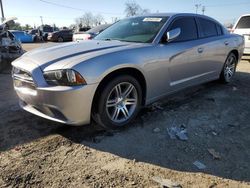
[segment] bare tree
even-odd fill
[[[138,4],[134,1],[127,1],[125,4],[125,12],[127,17],[138,15],[139,12],[141,8],[139,4]]]
[[[82,17],[81,15],[80,21],[81,19],[81,23],[83,26],[90,27],[92,26],[94,18],[93,14],[90,12],[85,13]]]
[[[149,9],[145,9],[141,8],[141,6],[140,5],[136,3],[137,2],[133,0],[131,1],[127,1],[125,4],[125,12],[127,17],[129,17],[137,15],[142,15],[150,12],[150,10]]]
[[[95,15],[94,16],[91,12],[87,12],[80,17],[75,19],[76,25],[78,28],[85,27],[91,27],[99,25],[103,22],[104,22],[104,20],[103,16],[99,14]]]
[[[99,14],[98,14],[94,16],[93,20],[93,24],[96,26],[101,24],[104,20],[103,16]]]

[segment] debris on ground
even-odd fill
[[[167,131],[171,139],[178,139],[183,141],[187,141],[188,139],[187,133],[187,129],[186,129],[185,125],[181,125],[181,127],[177,127],[175,126],[167,129]]]
[[[215,136],[216,136],[218,135],[219,134],[214,131],[211,133]]]
[[[160,177],[156,176],[152,177],[152,180],[160,184],[162,186],[160,187],[167,188],[181,188],[182,186],[176,182],[171,181],[173,180],[168,179],[164,179]]]
[[[151,107],[152,111],[159,110],[164,110],[164,109],[159,103],[156,103],[152,104],[152,109]]]
[[[155,133],[159,133],[161,131],[160,128],[156,127],[158,128],[154,128],[153,131]]]
[[[196,160],[193,164],[199,169],[202,170],[206,168],[206,166],[204,164],[197,160],[197,162]]]
[[[233,89],[233,91],[237,91],[238,90],[237,87],[234,86]]]
[[[217,159],[217,160],[221,159],[221,158],[220,154],[213,149],[208,149],[208,151],[213,157],[213,159]]]

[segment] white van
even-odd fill
[[[234,26],[232,32],[236,34],[238,34],[244,36],[245,40],[245,45],[244,54],[249,54],[250,56],[250,14],[246,15],[244,15],[240,17]]]

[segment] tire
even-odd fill
[[[137,115],[140,110],[142,102],[142,90],[140,85],[138,81],[133,77],[128,75],[124,75],[116,78],[110,81],[104,88],[100,93],[95,104],[97,106],[95,111],[96,111],[93,115],[94,120],[100,125],[105,128],[110,129],[118,129],[124,127],[130,123]]]
[[[236,70],[237,62],[238,62],[237,58],[234,53],[230,53],[227,58],[224,64],[222,71],[220,75],[220,81],[223,83],[229,83],[231,82]]]
[[[64,42],[64,41],[63,37],[58,37],[57,41],[60,42]]]

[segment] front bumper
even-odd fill
[[[44,118],[58,122],[73,125],[78,125],[89,124],[91,120],[91,111],[92,103],[96,89],[99,84],[93,84],[81,86],[49,86],[45,81],[41,69],[33,63],[31,61],[28,66],[24,64],[22,71],[17,74],[13,73],[14,88],[20,100],[19,105],[25,110],[29,112]],[[15,61],[13,64],[13,66],[20,70],[19,62]]]
[[[74,125],[81,125],[90,123],[91,115],[91,110],[92,102],[97,85],[87,85],[79,87],[64,87],[60,86],[43,88],[36,88],[35,90],[27,88],[18,87],[14,87],[20,99],[20,106],[25,110],[29,112],[44,118],[62,123]]]

